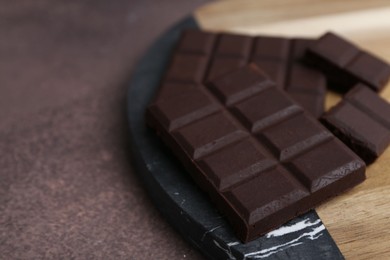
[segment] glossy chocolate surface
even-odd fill
[[[375,91],[379,91],[385,86],[389,79],[390,75],[390,65],[385,61],[368,52],[361,50],[354,44],[333,33],[329,32],[320,38],[308,48],[306,59],[312,65],[320,69],[328,78],[330,87],[340,92],[346,92],[357,84],[359,83],[363,83]]]
[[[366,86],[359,84],[347,93],[342,101],[325,114],[321,119],[328,128],[362,158],[368,163],[373,162],[377,157],[383,153],[390,143],[390,104],[373,91]]]
[[[147,123],[158,132],[163,140],[180,160],[194,179],[208,194],[232,224],[238,237],[245,242],[252,240],[295,217],[311,209],[323,201],[340,193],[356,185],[365,179],[365,163],[334,136],[315,119],[310,116],[282,90],[275,85],[254,63],[233,71],[210,82],[207,86],[201,84],[191,87],[191,91],[180,92],[181,95],[159,96],[147,111]],[[180,88],[179,84],[170,87]]]
[[[224,33],[220,34],[213,33],[196,30],[188,30],[183,32],[178,44],[172,55],[172,58],[168,66],[167,72],[163,80],[161,90],[159,96],[163,95],[165,86],[164,85],[177,83],[188,84],[200,84],[209,82],[250,62],[254,62],[281,88],[288,92],[300,105],[317,118],[321,116],[324,110],[324,104],[326,88],[326,80],[323,74],[304,65],[301,61],[308,46],[314,42],[314,40],[308,39],[291,39],[279,37],[260,36],[256,37]]]

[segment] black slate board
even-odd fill
[[[230,227],[222,215],[218,213],[205,195],[201,192],[178,162],[152,131],[146,127],[144,117],[146,107],[152,99],[157,89],[160,78],[163,72],[171,51],[182,29],[187,28],[197,28],[198,26],[193,18],[189,17],[178,23],[159,38],[140,61],[133,73],[129,88],[127,100],[128,106],[128,116],[132,145],[133,162],[137,168],[137,172],[144,183],[150,195],[159,209],[168,221],[181,233],[183,237],[210,259],[344,259],[341,253],[316,213],[312,211],[293,220],[276,230],[249,243],[243,244],[238,241]]]

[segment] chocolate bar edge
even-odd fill
[[[271,215],[262,220],[262,222],[275,222],[275,224],[267,225],[267,227],[252,227],[255,231],[251,230],[248,224],[239,213],[235,211],[233,207],[229,207],[222,202],[226,201],[213,185],[211,181],[203,174],[201,170],[196,167],[196,165],[189,154],[186,155],[182,153],[185,149],[182,148],[164,127],[155,119],[153,109],[154,103],[147,110],[146,114],[148,125],[156,130],[162,138],[164,142],[179,159],[198,185],[209,194],[212,200],[221,211],[230,212],[229,220],[236,231],[240,239],[247,242],[257,237],[259,233],[263,234],[283,224],[284,222],[278,222],[274,215]],[[321,197],[322,192],[318,193],[314,192],[311,198],[319,197],[317,201],[308,198],[300,200],[296,203],[289,206],[283,209],[286,212],[284,216],[280,211],[276,213],[277,217],[283,217],[289,220],[297,216],[297,213],[301,214],[306,212],[318,205],[329,198],[335,196],[349,187],[354,186],[362,182],[365,178],[365,167],[364,163],[357,168],[356,168],[354,173],[349,174],[347,178],[340,179],[335,183],[330,184],[325,188],[331,190],[331,194],[326,197]],[[340,143],[341,142],[335,138],[333,140]],[[243,226],[247,228],[246,230],[241,229]],[[340,187],[339,191],[334,187]]]

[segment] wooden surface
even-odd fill
[[[390,1],[311,1],[306,0],[294,1],[289,0],[279,1],[269,0],[261,1],[228,1],[217,2],[204,6],[196,11],[195,16],[202,27],[207,30],[236,32],[250,34],[266,34],[290,36],[318,36],[329,30],[337,32],[390,62]],[[318,207],[317,211],[326,226],[347,259],[390,259],[390,148],[373,164],[367,168],[367,179],[364,183]],[[325,103],[327,108],[337,103],[340,97],[330,92]],[[381,94],[385,98],[390,101],[390,83]]]

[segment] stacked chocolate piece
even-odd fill
[[[390,66],[369,53],[360,50],[352,44],[333,34],[327,34],[318,40],[259,36],[255,37],[230,34],[218,34],[191,30],[183,33],[174,52],[155,101],[147,110],[147,122],[162,138],[196,181],[210,196],[219,209],[226,215],[242,241],[247,242],[279,226],[298,215],[311,209],[323,201],[357,185],[365,179],[365,162],[371,162],[384,151],[390,141],[390,105],[370,89],[380,90],[385,85],[390,75]],[[352,89],[338,105],[323,115],[327,81],[335,88]],[[318,121],[318,117],[343,143]],[[336,42],[341,48],[333,48]]]

